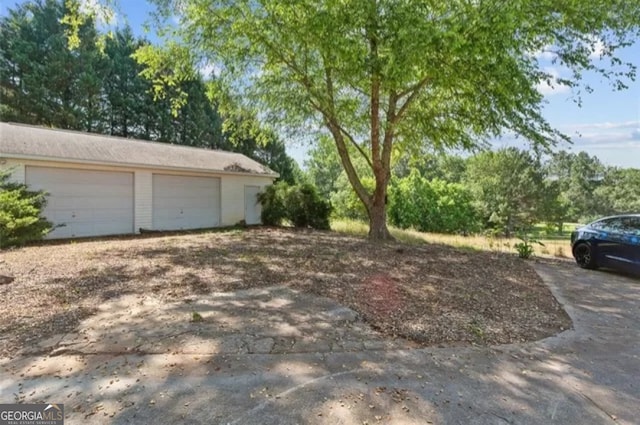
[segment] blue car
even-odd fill
[[[626,271],[640,273],[640,214],[630,214],[603,218],[578,229],[571,234],[572,253],[579,267],[589,269],[595,269],[599,267],[613,268]]]

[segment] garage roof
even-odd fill
[[[263,175],[275,178],[279,175],[267,167],[241,154],[229,152],[118,137],[75,131],[53,129],[29,125],[10,123],[0,123],[0,156],[10,158],[63,161],[139,167],[239,174]]]

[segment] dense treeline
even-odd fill
[[[640,169],[625,169],[605,166],[596,158],[584,152],[572,153],[562,151],[541,157],[524,150],[507,148],[494,151],[485,151],[465,158],[446,154],[426,154],[419,159],[396,163],[389,191],[388,212],[390,223],[401,228],[414,228],[422,231],[452,233],[461,232],[494,231],[509,236],[519,231],[525,231],[538,223],[547,223],[550,231],[562,232],[563,223],[588,221],[599,216],[640,211]],[[310,153],[306,166],[309,179],[317,185],[321,193],[332,201],[335,216],[342,218],[366,219],[365,214],[348,184],[339,163],[337,154],[332,152],[329,144],[321,141]]]
[[[129,28],[119,28],[108,36],[101,35],[92,19],[82,23],[78,33],[80,42],[77,48],[70,49],[63,17],[67,14],[65,0],[34,0],[17,6],[0,19],[0,120],[165,142],[206,148],[238,151],[262,162],[281,174],[283,180],[294,182],[299,172],[294,161],[286,155],[284,144],[275,134],[264,129],[245,131],[246,125],[226,125],[215,104],[207,95],[206,80],[194,70],[192,78],[180,82],[180,89],[188,95],[185,105],[177,111],[173,110],[170,96],[155,100],[150,81],[140,75],[143,67],[131,56],[138,48],[150,42],[135,36]]]
[[[207,90],[207,79],[195,69],[173,89],[186,95],[186,103],[176,111],[172,104],[171,88],[160,99],[154,98],[152,81],[140,75],[145,68],[133,58],[134,53],[150,42],[134,35],[129,28],[119,28],[107,37],[100,33],[92,20],[83,21],[78,30],[79,46],[70,50],[65,26],[66,2],[62,0],[33,0],[17,6],[0,19],[0,120],[93,132],[215,149],[233,150],[258,160],[281,174],[283,180],[293,184],[301,180],[301,173],[294,161],[286,154],[284,144],[277,134],[261,126],[255,116],[245,112],[223,117]],[[543,221],[560,232],[565,222],[584,222],[598,216],[628,212],[640,212],[640,170],[609,167],[585,153],[559,152],[545,157],[513,148],[478,153],[468,157],[428,153],[399,156],[394,165],[387,200],[387,214],[392,225],[436,232],[474,232],[488,229],[508,235]],[[316,185],[320,196],[332,202],[334,216],[367,220],[366,209],[353,191],[331,138],[320,138],[310,152],[305,180]],[[376,182],[369,166],[354,159],[353,165],[366,189],[372,190]]]

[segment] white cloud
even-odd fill
[[[611,143],[632,142],[632,135],[630,132],[612,131],[608,131],[604,132],[597,132],[583,133],[571,136],[574,143],[584,145],[604,144]]]
[[[611,122],[589,123],[581,123],[562,126],[566,131],[581,131],[597,129],[597,130],[610,129],[636,129],[640,124],[638,121],[624,121],[622,122]]]
[[[571,150],[576,151],[585,151],[591,155],[595,155],[607,163],[618,166],[640,168],[640,130],[638,122],[631,122],[627,122],[613,123],[609,122],[581,125],[586,131],[570,135],[573,143]],[[579,125],[573,127],[581,127]]]
[[[591,155],[595,155],[606,164],[624,167],[640,168],[640,121],[622,121],[620,122],[580,123],[560,126],[559,130],[571,137],[573,144],[560,143],[556,149],[566,150],[574,152],[584,151]],[[492,141],[491,144],[494,149],[511,146],[522,148],[528,148],[529,144],[525,139],[517,138],[512,132],[507,132],[502,138]]]
[[[545,80],[538,81],[536,88],[539,92],[545,96],[549,96],[562,93],[566,93],[570,91],[570,89],[568,86],[558,83],[557,79],[560,78],[561,74],[557,67],[545,67],[544,71],[550,76],[549,81]]]
[[[605,46],[603,41],[597,37],[593,36],[589,38],[590,42],[586,45],[591,51],[589,58],[593,60],[596,59],[600,59],[605,51]]]
[[[640,143],[634,142],[618,142],[614,143],[609,142],[605,143],[598,143],[587,145],[574,145],[578,148],[575,150],[590,149],[595,149],[617,151],[622,151],[623,154],[625,150],[632,150],[640,149]],[[638,165],[640,166],[640,162]]]
[[[588,39],[582,43],[589,51],[589,59],[593,60],[600,59],[603,55],[605,53],[606,47],[602,39],[594,35],[586,37]],[[556,53],[557,47],[551,44],[547,44],[538,50],[528,53],[530,56],[534,57],[539,61],[543,61],[550,62],[558,58],[558,54]]]
[[[198,67],[198,71],[203,78],[209,78],[213,76],[218,75],[220,74],[221,68],[215,64],[211,63],[203,63]]]
[[[118,20],[115,10],[110,7],[106,4],[102,4],[99,0],[79,0],[80,8],[80,12],[87,15],[93,16],[99,29],[104,29],[116,25]]]
[[[529,54],[539,60],[543,60],[550,61],[556,58],[558,56],[557,55],[554,51],[554,47],[551,45],[545,45],[540,49]]]
[[[79,3],[80,8],[80,12],[85,13],[95,13],[101,6],[98,0],[80,0]]]
[[[569,150],[576,152],[584,151],[590,155],[595,156],[601,160],[604,164],[627,168],[640,168],[640,141],[625,141],[623,140],[617,141],[612,138],[598,143],[584,143],[584,141],[576,141]]]

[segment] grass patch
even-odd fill
[[[436,243],[447,245],[467,250],[497,252],[516,253],[515,245],[521,241],[517,238],[492,237],[483,235],[472,235],[466,236],[454,234],[425,233],[410,229],[400,229],[393,227],[389,227],[391,234],[398,240],[404,243],[411,244]],[[565,224],[564,236],[559,235],[550,237],[540,233],[537,238],[544,246],[534,244],[534,255],[543,256],[552,256],[566,258],[571,252],[569,239],[571,231],[578,225],[574,223]],[[339,233],[357,236],[366,236],[368,232],[368,224],[358,221],[341,219],[331,221],[331,229]]]

